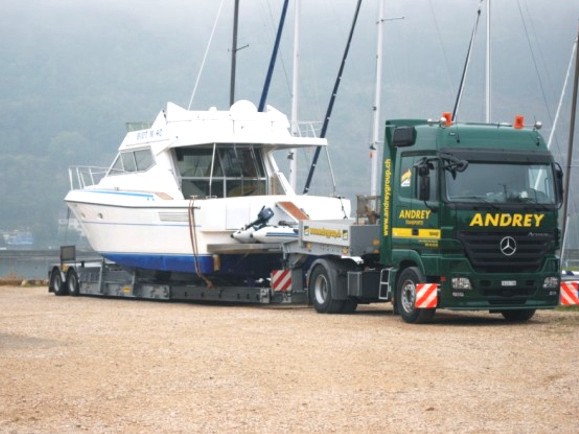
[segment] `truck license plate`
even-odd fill
[[[514,280],[505,280],[501,281],[501,286],[506,287],[513,287],[517,285],[517,282]]]

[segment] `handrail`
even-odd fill
[[[104,167],[90,166],[73,166],[69,168],[69,181],[71,190],[83,189],[87,187],[95,185],[106,175],[108,168]]]

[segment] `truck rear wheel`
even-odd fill
[[[80,295],[79,294],[79,284],[78,277],[76,271],[72,268],[70,268],[67,273],[66,279],[66,283],[68,290],[69,295],[74,296]]]
[[[405,322],[410,323],[423,323],[431,321],[435,313],[435,309],[419,309],[415,307],[416,299],[416,284],[425,282],[425,278],[417,267],[410,267],[403,270],[397,281],[395,306]]]
[[[309,291],[312,302],[317,312],[322,313],[340,313],[342,310],[344,302],[343,300],[336,300],[333,298],[335,289],[333,288],[332,281],[329,274],[329,270],[322,264],[317,264],[312,271],[309,280]]]
[[[61,271],[54,267],[52,271],[51,271],[49,287],[51,292],[58,296],[66,295],[66,292],[64,286],[63,280],[60,272]]]
[[[531,319],[534,315],[536,311],[535,309],[525,309],[523,310],[512,310],[502,311],[501,313],[506,320],[510,322],[525,322]]]

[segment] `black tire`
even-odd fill
[[[425,323],[431,321],[434,316],[436,309],[419,309],[415,307],[416,295],[416,284],[425,282],[425,278],[417,267],[408,267],[402,271],[397,280],[396,293],[395,301],[397,310],[400,314],[405,322],[410,323]]]
[[[505,319],[509,322],[525,322],[529,320],[535,315],[536,309],[526,309],[522,310],[510,310],[502,311],[501,313]]]
[[[334,289],[332,284],[332,280],[326,267],[322,264],[316,264],[312,270],[309,279],[309,289],[310,297],[316,311],[320,313],[341,313],[344,304],[344,300],[335,300],[333,297]]]
[[[67,273],[66,278],[66,284],[67,290],[69,295],[74,296],[78,296],[79,294],[79,285],[78,276],[76,272],[73,268],[70,268]]]
[[[356,310],[358,305],[357,301],[349,299],[344,301],[341,311],[341,313],[348,314],[354,313]]]
[[[54,268],[51,273],[49,286],[51,292],[58,296],[62,296],[67,294],[60,271],[56,268]]]

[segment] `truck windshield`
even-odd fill
[[[467,168],[462,172],[445,171],[446,199],[450,202],[458,202],[515,203],[556,204],[556,198],[552,166],[548,164],[538,164],[488,163],[470,161]]]

